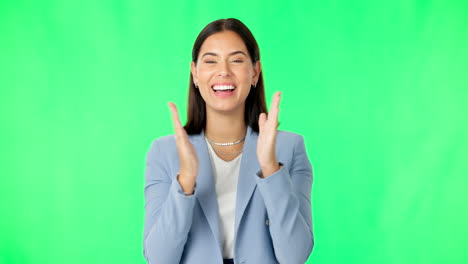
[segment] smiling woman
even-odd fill
[[[246,123],[258,132],[258,120],[259,114],[267,112],[261,68],[259,47],[254,37],[248,28],[241,21],[234,19],[227,19],[225,20],[218,20],[211,23],[202,30],[195,41],[192,52],[191,72],[189,86],[189,95],[188,118],[187,124],[184,127],[189,134],[198,134],[205,128],[206,124],[205,96],[202,98],[202,88],[199,92],[195,79],[199,77],[203,78],[205,69],[212,72],[222,67],[229,70],[236,64],[241,64],[242,68],[251,70],[250,74],[256,74],[249,84],[245,79],[243,85],[249,85],[250,90],[245,101],[245,109],[244,113]],[[217,78],[222,82],[228,82],[223,78]],[[227,37],[235,42],[230,41],[222,37]],[[224,76],[229,80],[232,76]],[[197,75],[201,72],[202,76]],[[234,76],[236,79],[240,76]]]
[[[257,59],[254,63],[248,54],[246,46],[240,36],[236,33],[232,31],[222,31],[209,36],[203,43],[198,53],[203,55],[191,62],[191,71],[195,87],[198,88],[206,106],[207,116],[212,112],[225,112],[232,116],[243,116],[245,101],[252,87],[255,87],[259,77],[260,72],[260,63]]]
[[[306,152],[303,137],[294,133],[277,130],[280,92],[274,94],[271,105],[271,111],[267,114],[258,44],[249,29],[237,19],[221,19],[208,24],[198,36],[193,47],[189,91],[188,121],[183,127],[175,104],[169,103],[174,126],[175,134],[155,139],[148,153],[145,177],[145,205],[144,256],[149,263],[305,263],[314,245],[311,214],[311,202],[312,168]]]

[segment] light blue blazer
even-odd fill
[[[258,134],[252,128],[248,127],[241,160],[237,191],[235,220],[234,263],[257,264],[279,263],[284,264],[302,264],[306,262],[315,243],[312,228],[311,201],[312,168],[306,153],[303,137],[297,134],[279,130],[277,134],[276,153],[278,160],[283,165],[280,170],[266,178],[259,177],[261,172],[256,153]],[[146,159],[145,184],[145,214],[143,252],[145,259],[152,264],[186,263],[193,264],[222,264],[223,260],[218,208],[212,166],[203,130],[201,134],[189,135],[189,139],[194,146],[199,160],[199,168],[194,196],[185,196],[179,183],[176,179],[180,165],[174,135],[165,136],[154,140]]]

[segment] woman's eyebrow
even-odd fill
[[[239,51],[234,51],[228,54],[228,56],[230,56],[238,54],[242,54],[247,57],[246,53],[242,51],[238,50]],[[207,52],[205,53],[200,57],[203,58],[205,56],[211,55],[212,56],[218,56],[218,54],[211,52]]]
[[[242,54],[247,57],[247,56],[244,52],[239,50],[240,51],[236,51],[229,53],[229,57],[230,56],[238,54]]]

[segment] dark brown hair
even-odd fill
[[[201,46],[206,39],[213,34],[225,31],[232,31],[238,34],[243,41],[251,58],[253,64],[257,63],[260,59],[259,47],[251,31],[240,21],[233,18],[227,19],[219,19],[208,24],[199,34],[194,44],[192,51],[192,60],[196,65]],[[199,134],[206,125],[206,105],[198,89],[195,87],[192,74],[190,73],[189,89],[188,106],[187,110],[188,114],[187,122],[184,127],[188,134]],[[265,98],[263,78],[262,71],[260,73],[256,88],[251,87],[249,94],[246,99],[245,104],[245,124],[257,132],[259,131],[258,120],[260,113],[267,113]]]

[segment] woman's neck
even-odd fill
[[[236,113],[229,114],[211,111],[207,111],[207,119],[205,131],[205,136],[214,141],[219,143],[234,142],[245,137],[247,128],[244,118],[244,109],[242,109]]]

